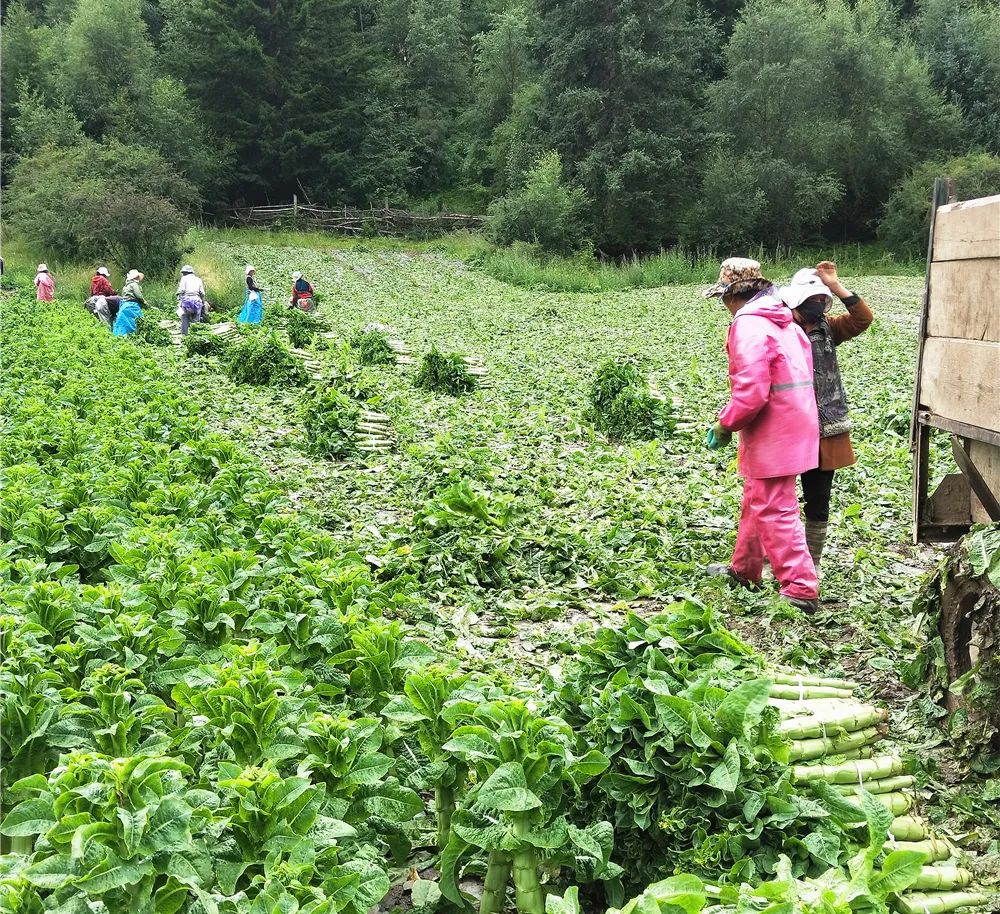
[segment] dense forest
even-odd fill
[[[904,250],[926,197],[926,177],[947,165],[975,191],[1000,188],[1000,15],[992,0],[472,0],[16,0],[3,6],[2,118],[5,195],[14,227],[58,250],[85,251],[90,239],[127,224],[133,234],[182,225],[229,204],[290,201],[292,194],[321,205],[383,203],[490,213],[490,229],[499,242],[523,238],[568,251],[590,243],[609,253],[649,250],[678,242],[693,248],[868,239],[878,232]]]

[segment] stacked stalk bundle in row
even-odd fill
[[[960,852],[949,842],[933,836],[921,819],[913,815],[916,779],[906,771],[907,765],[898,755],[878,753],[877,744],[885,737],[888,712],[854,698],[856,685],[848,680],[773,673],[770,704],[780,712],[780,732],[790,740],[790,760],[795,784],[830,787],[847,800],[858,803],[864,793],[871,795],[894,815],[885,851],[913,850],[923,853],[927,859],[909,889],[898,897],[897,908],[903,914],[937,914],[986,905],[987,897],[971,888],[974,877],[970,871],[954,863]]]

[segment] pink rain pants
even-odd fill
[[[818,583],[816,570],[808,550],[799,510],[795,475],[766,478],[745,477],[743,498],[736,543],[730,564],[736,574],[749,581],[758,582],[762,576],[765,554],[779,583],[781,594],[787,597],[814,600],[818,598]]]

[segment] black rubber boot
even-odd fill
[[[827,535],[828,523],[823,521],[815,521],[806,519],[805,524],[805,531],[807,546],[818,574]]]
[[[818,601],[809,599],[784,596],[783,598],[789,603],[808,615],[814,615],[818,610]]]

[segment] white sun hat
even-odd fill
[[[808,299],[821,296],[827,299],[828,308],[832,303],[833,294],[820,278],[814,268],[805,268],[798,271],[793,277],[789,285],[783,286],[779,289],[779,298],[791,309],[795,309]]]
[[[291,274],[291,278],[294,280],[298,280],[302,277],[302,273],[298,271],[296,271]]]
[[[249,276],[252,273],[256,272],[254,265],[247,265],[245,269],[245,275]]]
[[[109,278],[109,271],[107,267],[101,265],[96,271],[97,275],[102,275]]]
[[[194,273],[194,268],[190,265],[183,265],[179,273],[183,274]]]
[[[129,282],[139,279],[140,275],[141,275],[139,271],[135,269],[128,270],[126,277],[126,281]]]
[[[37,268],[37,272],[48,272],[47,264],[43,263],[39,263]]]

